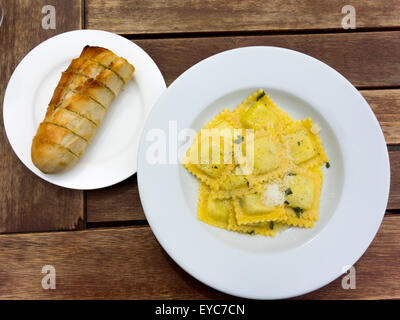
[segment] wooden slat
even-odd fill
[[[272,31],[329,29],[342,30],[342,19],[346,15],[342,13],[342,7],[347,4],[352,4],[356,10],[356,29],[384,27],[400,27],[400,8],[397,0],[378,1],[374,0],[367,0],[355,2],[344,2],[340,0],[321,1],[309,0],[302,1],[294,0],[288,0],[283,3],[278,0],[263,1],[259,0],[233,0],[229,1],[217,0],[171,0],[167,1],[149,0],[145,1],[135,0],[86,0],[86,24],[88,28],[109,30],[117,33],[130,34],[208,32]]]
[[[386,139],[386,143],[390,145],[399,145],[400,143],[400,90],[395,89],[393,90],[361,90],[362,94],[372,108],[381,126]]]
[[[10,235],[0,236],[0,261],[7,261],[6,268],[0,268],[0,298],[14,298],[91,299],[122,299],[189,298],[193,297],[206,298],[217,298],[221,294],[210,289],[196,281],[178,267],[166,254],[155,239],[149,227],[126,228],[54,233]],[[44,265],[53,265],[56,269],[56,290],[43,290],[40,283],[43,276],[40,271]]]
[[[104,229],[94,229],[87,231],[8,235],[0,236],[0,261],[7,261],[6,267],[0,269],[0,298],[15,299],[21,298],[52,299],[66,298],[81,299],[94,298],[131,299],[191,299],[226,298],[227,296],[205,286],[187,274],[171,260],[159,245],[148,227],[132,227],[128,228]],[[322,289],[306,297],[310,298],[334,299],[339,298],[400,298],[400,270],[397,266],[400,253],[400,215],[387,215],[374,242],[356,265],[356,290],[342,290],[340,278]],[[43,290],[41,286],[42,270],[43,265],[53,265],[56,269],[56,290]]]
[[[56,187],[35,176],[22,164],[12,150],[5,133],[2,118],[0,121],[0,232],[15,232],[53,230],[65,230],[82,228],[84,216],[82,192]],[[79,29],[82,25],[81,12],[81,2],[76,0],[69,2],[61,0],[36,0],[32,1],[18,0],[2,0],[5,13],[4,21],[0,29],[0,45],[1,49],[0,70],[0,97],[1,109],[7,83],[14,69],[23,57],[35,46],[44,40],[56,34],[75,29]],[[56,9],[56,30],[46,30],[42,29],[41,21],[43,17],[41,10],[44,5],[53,5]],[[20,91],[23,95],[23,87]]]
[[[342,288],[342,277],[339,278],[321,289],[300,297],[302,299],[400,299],[400,270],[398,267],[398,258],[400,255],[400,233],[398,232],[400,225],[400,215],[386,215],[376,237],[371,245],[366,252],[355,265],[356,277],[356,289],[350,289],[346,290]]]
[[[370,32],[343,34],[280,35],[223,37],[190,38],[170,39],[155,39],[137,40],[133,41],[149,53],[158,65],[164,76],[168,85],[183,72],[196,63],[214,54],[230,49],[247,46],[276,46],[296,50],[312,56],[326,63],[338,71],[359,88],[384,87],[400,86],[400,38],[400,31],[391,32]]]
[[[388,207],[389,210],[399,210],[400,208],[400,151],[391,151],[389,152],[391,171],[391,182],[389,198]]]
[[[91,223],[120,221],[141,220],[145,219],[143,209],[140,201],[137,182],[137,177],[136,174],[125,181],[115,185],[104,189],[92,190],[87,192],[87,222]]]

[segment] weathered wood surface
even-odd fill
[[[30,299],[162,299],[216,299],[229,297],[200,283],[185,272],[170,259],[155,239],[149,227],[138,227],[98,229],[85,231],[11,235],[0,235],[0,260],[4,267],[0,268],[0,298],[15,299],[19,298]],[[356,290],[342,290],[341,277],[319,291],[308,294],[305,298],[342,299],[361,298],[365,299],[386,298],[400,298],[400,270],[398,266],[398,257],[400,253],[400,215],[387,215],[375,240],[364,255],[356,265]],[[44,265],[53,265],[56,270],[56,290],[42,290],[41,282],[43,275],[41,271]]]
[[[365,253],[355,265],[356,277],[356,289],[343,290],[342,285],[342,277],[334,281],[321,289],[298,298],[302,299],[396,299],[400,299],[400,270],[399,265],[400,245],[398,242],[400,239],[400,235],[398,231],[400,226],[400,215],[386,215],[380,228],[374,240]]]
[[[265,45],[285,47],[303,52],[322,60],[340,72],[357,87],[372,107],[382,127],[387,143],[391,146],[391,189],[388,207],[391,211],[400,209],[400,88],[400,30],[400,19],[400,7],[397,0],[380,1],[368,0],[354,4],[357,16],[357,29],[350,32],[343,30],[341,25],[343,1],[287,1],[283,4],[276,0],[267,2],[259,0],[242,1],[180,0],[165,1],[115,0],[70,0],[2,0],[5,11],[5,19],[0,29],[0,99],[2,103],[7,82],[17,64],[29,50],[42,41],[56,34],[83,27],[107,30],[127,35],[150,54],[159,66],[169,84],[190,66],[215,53],[242,46]],[[186,273],[169,258],[155,239],[149,227],[145,226],[100,229],[96,228],[83,231],[7,234],[0,235],[0,299],[89,299],[216,299],[231,298],[202,284]],[[140,202],[135,175],[118,185],[86,193],[60,188],[43,181],[23,166],[11,149],[0,120],[0,233],[81,229],[87,226],[125,224],[145,219]],[[325,287],[298,299],[400,299],[399,238],[400,214],[387,214],[377,236],[371,246],[356,265],[357,290],[343,290],[340,278]],[[41,8],[45,5],[52,5],[56,8],[57,20],[56,30],[41,29]],[[42,275],[41,270],[44,265],[52,265],[56,268],[57,290],[44,290],[41,286]]]
[[[400,90],[396,89],[392,90],[361,90],[362,94],[369,104],[374,112],[379,122],[385,137],[386,143],[389,145],[400,145]]]
[[[391,151],[389,152],[391,171],[391,182],[389,198],[388,205],[388,210],[399,210],[400,208],[400,151]]]
[[[149,53],[158,65],[168,85],[183,72],[196,63],[214,54],[230,49],[247,46],[276,46],[296,50],[314,57],[326,63],[349,79],[357,88],[386,87],[400,87],[400,31],[392,31],[390,32],[367,32],[339,34],[311,34],[247,36],[227,36],[192,38],[148,39],[138,39],[133,41]]]
[[[0,233],[11,232],[45,231],[78,229],[83,227],[84,221],[83,192],[71,190],[54,186],[31,173],[19,160],[11,148],[6,135],[2,118],[0,121]],[[32,1],[20,0],[2,0],[5,16],[0,31],[0,46],[1,50],[0,69],[0,103],[2,107],[6,86],[11,75],[16,66],[31,49],[41,42],[57,34],[74,29],[78,29],[82,26],[81,11],[81,2],[76,0],[67,2],[62,0],[36,0]],[[45,16],[41,11],[45,5],[53,5],[56,9],[56,30],[43,30],[41,20]]]
[[[90,223],[119,221],[140,220],[145,219],[143,209],[140,201],[136,173],[135,175],[116,185],[106,188],[87,192],[87,221]]]
[[[86,0],[86,27],[93,29],[102,29],[122,34],[157,34],[180,33],[231,32],[287,31],[322,30],[342,30],[342,20],[348,14],[341,11],[344,6],[350,4],[354,6],[356,14],[356,30],[376,28],[391,28],[400,26],[400,8],[397,0],[366,0],[355,2],[345,2],[341,0],[318,1],[314,0],[299,1],[295,0],[288,0],[284,2],[277,0],[264,1],[260,0],[233,0],[229,1],[217,0],[171,0],[167,1],[149,0],[145,1],[137,0]]]

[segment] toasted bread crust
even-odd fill
[[[59,108],[65,108],[71,111],[76,113],[92,122],[97,126],[99,126],[103,119],[106,113],[106,109],[100,104],[88,96],[75,91],[71,91],[66,94],[64,101],[59,105]]]
[[[105,48],[94,46],[85,46],[81,53],[80,57],[96,61],[104,65],[109,66],[112,62],[118,58],[119,57],[112,52],[112,51]]]
[[[114,72],[102,65],[95,61],[80,57],[73,60],[68,68],[65,72],[68,73],[74,73],[78,74],[91,78],[95,79],[101,83],[107,88],[112,91],[115,96],[117,96],[125,82]]]
[[[37,132],[36,137],[44,139],[64,147],[77,156],[80,157],[86,149],[88,144],[86,140],[79,136],[75,134],[70,130],[50,122],[42,122],[39,127]]]
[[[86,46],[81,53],[80,57],[89,59],[97,62],[109,68],[114,72],[118,74],[125,84],[131,79],[135,70],[134,66],[130,64],[127,60],[114,54],[111,50],[99,47],[92,47]]]
[[[31,150],[31,157],[34,165],[38,168],[43,172],[48,174],[53,173],[57,173],[62,171],[72,166],[76,163],[79,158],[65,148],[61,146],[42,138],[36,137],[33,140]]]
[[[32,160],[36,167],[45,173],[55,173],[60,172],[74,165],[85,151],[97,128],[101,124],[106,112],[112,101],[119,93],[123,85],[131,79],[135,68],[125,59],[119,57],[106,48],[86,46],[79,57],[72,60],[68,68],[62,74],[58,84],[54,91],[44,119],[40,125],[32,142],[31,153]]]
[[[46,121],[68,129],[77,135],[89,142],[95,134],[97,127],[95,124],[84,117],[80,116],[78,113],[71,111],[66,108],[58,108]]]
[[[112,101],[114,98],[114,94],[109,90],[102,84],[97,80],[95,79],[89,78],[81,85],[77,86],[74,90],[75,91],[87,96],[88,96],[100,104],[107,109],[110,105]]]
[[[135,69],[127,60],[121,57],[116,60],[109,66],[111,70],[112,70],[118,74],[123,80],[125,84],[129,82],[129,81],[133,76]]]

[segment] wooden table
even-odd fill
[[[356,264],[356,290],[343,290],[340,278],[323,288],[299,298],[316,299],[351,299],[400,298],[400,37],[400,4],[398,0],[370,0],[352,2],[356,10],[356,29],[343,30],[341,23],[344,15],[341,10],[346,1],[244,0],[217,1],[207,0],[107,0],[2,0],[6,16],[0,30],[0,101],[2,102],[7,83],[15,67],[30,50],[42,41],[65,31],[85,28],[106,30],[120,34],[133,41],[149,53],[161,69],[168,85],[187,68],[213,54],[232,48],[254,45],[267,45],[285,47],[300,51],[322,60],[340,72],[356,86],[372,107],[383,129],[388,146],[391,164],[391,192],[386,214],[381,227],[371,246]],[[99,190],[85,192],[57,187],[38,178],[21,163],[12,150],[1,125],[0,140],[0,298],[47,298],[177,299],[230,298],[204,285],[187,274],[170,259],[157,242],[146,221],[139,198],[136,175],[115,186]],[[44,290],[40,284],[43,276],[41,272],[43,265],[53,265],[56,269],[56,290]],[[56,29],[44,30],[41,25],[42,9],[46,4],[56,7]]]

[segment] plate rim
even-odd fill
[[[103,35],[117,39],[117,41],[124,41],[135,48],[148,59],[157,74],[157,81],[162,86],[161,95],[167,88],[164,76],[158,66],[150,55],[146,51],[133,41],[112,32],[95,29],[76,29],[57,34],[41,42],[31,49],[19,62],[13,71],[7,83],[3,99],[3,123],[6,136],[11,148],[18,158],[24,165],[27,168],[38,177],[54,185],[73,190],[95,190],[115,185],[127,179],[137,173],[137,163],[135,168],[128,170],[125,174],[121,175],[117,179],[109,180],[105,183],[98,184],[94,186],[84,185],[81,183],[74,183],[72,186],[71,183],[65,183],[53,180],[51,175],[42,174],[42,176],[37,172],[35,172],[28,160],[22,158],[22,155],[19,154],[14,147],[15,142],[10,139],[10,135],[8,127],[6,113],[6,103],[9,98],[9,87],[12,82],[17,71],[24,62],[32,53],[41,48],[50,45],[53,41],[61,38],[68,37],[73,34],[86,34],[87,38],[94,34],[100,37]],[[155,104],[154,102],[149,108],[145,120],[149,116]],[[137,137],[138,145],[139,145],[144,126]],[[138,148],[135,156],[133,157],[137,159]]]
[[[276,296],[259,296],[239,293],[241,292],[235,292],[231,289],[223,288],[214,284],[191,268],[178,258],[175,253],[168,246],[163,243],[167,240],[162,238],[154,224],[153,220],[148,212],[149,208],[145,195],[145,191],[143,185],[143,174],[141,170],[142,162],[141,156],[144,152],[144,134],[148,129],[149,123],[157,109],[163,98],[171,88],[175,87],[182,77],[201,64],[206,63],[217,56],[228,54],[241,50],[257,50],[258,48],[278,50],[282,50],[306,57],[330,69],[348,86],[353,90],[353,93],[360,97],[368,107],[369,105],[365,99],[353,85],[340,73],[325,63],[313,57],[298,51],[281,47],[267,46],[250,46],[227,50],[208,57],[197,63],[189,68],[178,77],[159,98],[146,121],[140,143],[138,155],[138,184],[139,192],[145,215],[154,234],[157,240],[170,257],[183,269],[198,280],[211,287],[222,292],[239,297],[257,299],[275,299],[288,298],[306,294],[321,288],[341,276],[346,271],[338,272],[325,281],[311,287],[306,290],[292,290],[291,294]],[[370,108],[370,113],[375,119],[380,136],[379,139],[383,138],[383,142],[387,151],[382,155],[385,167],[384,178],[383,184],[386,186],[381,200],[384,205],[382,212],[378,212],[379,223],[367,245],[361,251],[352,254],[353,257],[352,266],[361,258],[372,242],[376,235],[381,225],[384,216],[388,201],[390,186],[390,165],[386,141],[385,141],[382,130],[376,116]]]

